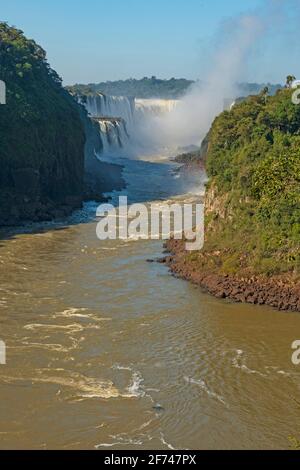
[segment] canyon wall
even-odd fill
[[[27,40],[21,31],[0,23],[0,77],[6,84],[6,104],[0,107],[0,161],[1,165],[0,182],[0,216],[2,225],[14,225],[24,220],[43,220],[65,215],[75,208],[81,206],[84,182],[84,154],[85,136],[76,101],[63,89],[60,78],[47,64],[45,51],[32,40]]]
[[[6,85],[6,104],[0,105],[0,226],[18,225],[26,221],[44,221],[64,217],[81,206],[84,199],[94,198],[101,199],[104,192],[123,187],[122,170],[120,166],[100,163],[96,156],[104,151],[109,145],[121,145],[125,132],[122,120],[109,123],[92,121],[87,117],[87,112],[62,86],[61,78],[50,67],[46,59],[46,52],[32,40],[28,40],[21,31],[4,23],[0,23],[0,78]],[[115,138],[114,128],[120,129],[120,134]],[[117,113],[118,109],[111,108],[110,112]],[[104,125],[106,131],[100,131]]]

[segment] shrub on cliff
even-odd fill
[[[84,169],[84,132],[80,119],[77,105],[62,86],[60,77],[52,70],[47,62],[45,51],[32,40],[26,39],[22,31],[0,22],[0,79],[6,83],[7,95],[7,104],[0,106],[0,211],[1,223],[10,223],[29,218],[43,218],[49,209],[62,205],[77,205],[82,198]]]
[[[221,255],[217,262],[221,270],[228,273],[256,273],[271,274],[289,272],[297,276],[300,268],[299,253],[300,231],[300,107],[292,103],[290,89],[282,89],[274,96],[267,96],[263,93],[257,96],[252,96],[232,108],[230,112],[226,111],[216,118],[209,133],[209,143],[207,155],[207,168],[210,179],[207,196],[209,201],[207,212],[208,233],[205,251],[221,247]]]

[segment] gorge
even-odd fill
[[[291,103],[289,88],[282,89],[273,97],[266,90],[241,102],[217,116],[209,129],[194,119],[193,126],[203,144],[191,151],[169,147],[153,136],[152,147],[147,139],[153,130],[160,129],[167,115],[169,128],[175,111],[176,127],[166,140],[190,126],[179,114],[182,95],[168,93],[168,100],[158,96],[129,97],[112,95],[96,90],[82,92],[63,88],[60,79],[47,63],[45,52],[33,41],[27,40],[21,31],[0,23],[0,70],[8,86],[7,105],[0,108],[1,167],[0,180],[0,308],[1,340],[5,342],[7,357],[0,375],[0,445],[2,449],[90,449],[103,450],[250,449],[288,449],[291,436],[300,436],[299,409],[299,370],[292,361],[292,345],[300,328],[299,305],[299,145],[300,110]],[[99,241],[96,236],[98,203],[107,200],[117,206],[119,196],[126,195],[130,204],[138,203],[159,208],[164,204],[201,202],[206,191],[206,243],[203,252],[186,253],[180,244],[168,246],[174,256],[165,255],[162,240],[124,239]],[[285,283],[295,284],[295,291],[274,304],[265,300],[248,303],[255,293],[251,282],[277,279],[279,291],[285,290]],[[209,283],[220,276],[231,294],[235,288],[240,298],[230,296],[222,284],[208,294]],[[191,171],[179,171],[187,158]],[[248,285],[245,297],[245,286],[233,283],[242,278]],[[151,78],[151,91],[157,82]],[[186,152],[175,161],[174,156]],[[148,262],[159,259],[166,262]]]

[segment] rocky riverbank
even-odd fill
[[[171,254],[167,256],[161,261],[167,264],[173,274],[177,277],[190,281],[194,284],[199,286],[218,298],[231,300],[237,302],[243,302],[260,305],[267,305],[283,311],[291,311],[300,312],[300,282],[293,280],[291,276],[285,275],[268,277],[263,276],[240,277],[237,275],[223,275],[207,269],[199,270],[198,264],[191,254],[185,251],[185,245],[183,241],[179,240],[171,240],[166,243],[166,249]],[[210,254],[206,253],[199,256],[209,258]],[[216,252],[212,254],[216,257]]]
[[[227,298],[233,301],[272,306],[280,310],[300,311],[300,254],[299,247],[300,225],[300,194],[299,135],[300,119],[299,108],[292,103],[290,89],[288,85],[274,96],[268,96],[266,89],[256,96],[250,96],[216,118],[198,153],[178,157],[181,163],[203,160],[209,181],[206,186],[205,205],[205,242],[202,251],[186,252],[183,243],[173,240],[168,243],[168,248],[172,255],[164,260],[175,275],[193,282],[219,298]]]

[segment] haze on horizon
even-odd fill
[[[224,41],[233,31],[236,19],[241,15],[261,15],[269,20],[264,32],[253,44],[244,63],[239,77],[242,81],[282,83],[286,75],[290,73],[300,77],[300,67],[299,58],[300,46],[297,35],[300,16],[298,0],[246,0],[242,3],[238,0],[189,0],[188,4],[182,0],[153,0],[149,2],[142,2],[138,0],[116,1],[110,4],[103,0],[87,0],[83,3],[78,0],[54,0],[42,3],[38,0],[27,0],[25,12],[23,0],[12,1],[1,6],[1,20],[22,29],[28,37],[34,38],[47,52],[48,59],[51,65],[62,77],[65,84],[98,82],[156,75],[160,78],[180,77],[195,80],[207,75],[217,44]]]

